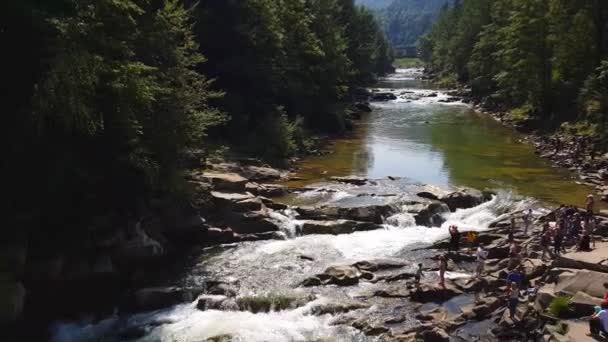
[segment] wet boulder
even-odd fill
[[[431,329],[427,329],[419,331],[416,335],[416,340],[426,342],[449,342],[450,340],[449,336],[446,331],[437,327]]]
[[[362,112],[368,112],[366,113],[372,112],[372,109],[369,104],[365,103],[356,103],[355,106],[356,109]]]
[[[310,220],[302,222],[301,231],[302,235],[323,234],[335,235],[344,234],[348,234],[359,231],[366,231],[380,229],[383,227],[370,222],[363,222],[348,220],[322,221],[314,221]]]
[[[440,201],[448,205],[451,211],[455,211],[458,209],[466,209],[474,207],[483,203],[485,198],[482,192],[474,189],[463,189],[449,194],[441,198]]]
[[[435,227],[440,227],[445,221],[444,214],[449,213],[450,209],[445,203],[439,202],[433,202],[428,204],[426,208],[422,209],[419,213],[415,215],[415,220],[417,225]]]
[[[373,93],[373,95],[371,97],[371,101],[383,101],[396,100],[397,98],[397,96],[395,94],[386,92],[381,92],[383,93]]]
[[[366,319],[361,319],[352,323],[353,327],[359,330],[368,336],[376,336],[390,332],[389,328],[386,327],[379,324],[376,324]]]
[[[255,234],[276,231],[280,231],[280,227],[279,224],[270,218],[266,212],[249,212],[247,213],[231,213],[225,216],[224,219],[228,225],[235,233],[242,234]]]
[[[370,306],[367,304],[359,301],[351,300],[337,300],[335,301],[325,302],[316,305],[311,308],[311,313],[314,315],[322,315],[329,314],[334,315],[351,311],[356,310],[368,308]]]
[[[420,288],[419,288],[414,291],[412,291],[410,296],[413,301],[418,302],[425,303],[432,302],[439,303],[444,302],[450,299],[464,293],[453,286],[451,286],[446,280],[446,287],[444,288],[438,285],[430,284],[421,284]]]

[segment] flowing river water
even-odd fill
[[[407,261],[412,267],[419,262],[427,264],[431,252],[418,249],[448,236],[446,227],[454,222],[465,229],[483,230],[501,214],[526,207],[537,201],[554,204],[561,202],[581,204],[589,189],[574,183],[567,171],[553,168],[534,154],[533,148],[520,142],[521,137],[488,117],[475,113],[466,104],[441,102],[449,96],[416,79],[418,70],[401,70],[380,82],[376,88],[400,94],[399,100],[373,104],[374,111],[364,118],[354,134],[335,143],[334,153],[301,161],[299,175],[303,180],[291,182],[293,186],[316,185],[317,189],[300,193],[284,199],[292,204],[303,205],[329,204],[339,206],[379,204],[411,199],[426,183],[446,189],[464,186],[495,189],[498,194],[493,200],[477,207],[446,214],[447,221],[439,228],[418,227],[405,204],[402,212],[385,220],[384,229],[340,235],[318,235],[296,236],[298,222],[289,210],[273,214],[287,236],[286,240],[250,242],[204,250],[181,279],[174,281],[179,285],[200,285],[210,279],[225,281],[242,297],[263,295],[314,298],[305,305],[295,309],[266,313],[224,310],[197,310],[195,301],[163,310],[133,315],[116,315],[97,322],[61,322],[53,326],[53,341],[117,341],[117,332],[134,327],[144,328],[148,334],[138,341],[204,341],[209,338],[225,335],[231,336],[230,341],[262,342],[321,341],[377,341],[376,337],[366,336],[348,324],[339,324],[337,314],[313,315],[314,307],[333,301],[350,300],[374,291],[377,285],[368,282],[348,287],[323,287],[303,288],[298,286],[303,280],[333,265],[345,265],[364,260],[391,258]],[[402,325],[417,325],[409,301],[399,298],[375,299],[370,307],[360,310],[359,316],[393,317],[397,311],[405,317]],[[379,180],[370,185],[359,187],[325,182],[327,176],[343,176],[353,174]],[[368,192],[383,196],[365,196]],[[439,96],[426,97],[435,91]],[[454,273],[450,277],[468,276]],[[402,177],[396,181],[386,177]]]

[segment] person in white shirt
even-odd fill
[[[476,277],[479,278],[483,272],[484,271],[485,261],[486,260],[488,256],[488,252],[484,247],[480,245],[477,250],[476,254],[477,258]]]

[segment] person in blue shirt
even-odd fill
[[[507,284],[516,283],[518,288],[522,288],[523,276],[523,275],[520,269],[513,269],[507,276]]]

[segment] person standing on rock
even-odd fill
[[[418,266],[415,276],[415,285],[418,290],[420,287],[420,282],[423,275],[422,263],[419,263]]]
[[[469,244],[469,253],[471,254],[473,253],[473,249],[475,245],[477,238],[477,233],[473,231],[469,231],[468,233],[467,231],[467,240]]]
[[[460,236],[460,232],[458,231],[458,227],[454,225],[449,226],[450,239],[451,237],[450,244],[450,250],[457,252],[459,251]]]
[[[485,262],[488,257],[488,251],[481,245],[480,245],[477,250],[476,257],[477,255],[477,258],[476,277],[479,278],[481,277],[484,270],[485,264]]]
[[[532,220],[532,209],[528,209],[528,211],[523,215],[524,229],[524,235],[526,235],[528,234],[528,230]]]
[[[439,258],[439,268],[440,282],[440,286],[443,288],[445,288],[445,273],[447,269],[447,259],[444,255],[440,255]]]
[[[513,242],[514,240],[514,235],[516,227],[515,221],[515,217],[511,217],[510,222],[510,227],[508,233],[508,240],[509,242]]]
[[[562,229],[557,229],[554,236],[554,254],[558,255],[560,254],[562,250],[563,234],[561,230]]]
[[[547,229],[541,236],[540,240],[540,244],[542,251],[541,260],[545,260],[545,254],[548,254],[550,258],[553,255],[550,251],[551,236],[551,232]]]
[[[587,214],[589,215],[593,215],[594,211],[594,207],[595,203],[594,196],[591,194],[590,193],[587,197],[586,202],[586,206]]]
[[[511,282],[509,286],[507,287],[508,305],[509,313],[510,317],[514,322],[516,319],[516,312],[517,306],[519,303],[519,288],[516,282]]]

